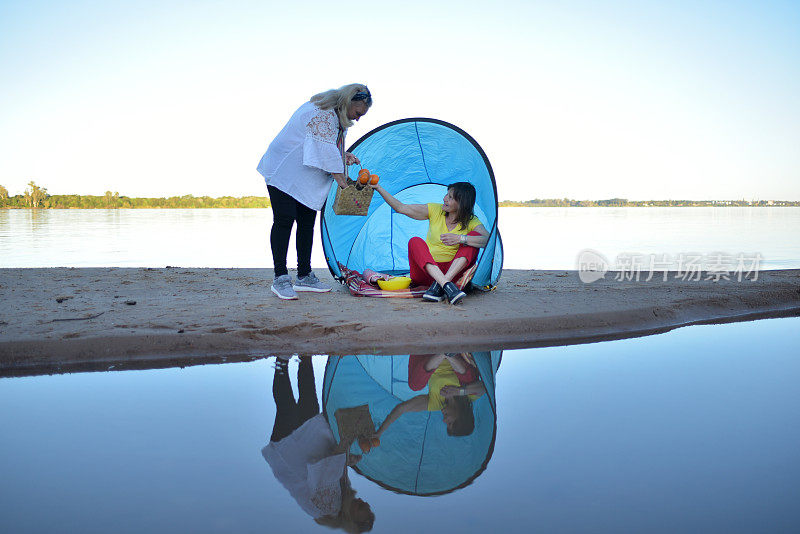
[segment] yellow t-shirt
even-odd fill
[[[430,377],[428,383],[429,390],[427,411],[440,411],[444,405],[444,397],[441,396],[440,391],[442,387],[448,385],[462,388],[458,376],[453,369],[449,361],[443,360],[439,366]],[[474,401],[477,397],[477,395],[468,395],[469,399]]]
[[[448,230],[445,219],[446,215],[443,211],[441,204],[427,203],[429,223],[426,240],[434,260],[438,262],[448,262],[453,259],[460,245],[447,246],[442,243],[440,236],[444,233],[450,233],[462,235],[466,235],[481,223],[479,219],[473,215],[466,228],[462,229],[458,223],[453,230]]]

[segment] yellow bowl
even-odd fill
[[[411,284],[411,279],[408,277],[395,277],[388,280],[378,280],[377,282],[380,288],[384,290],[398,290],[407,289]]]

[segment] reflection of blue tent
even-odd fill
[[[448,435],[440,412],[424,412],[408,413],[400,416],[382,436],[381,445],[363,456],[355,469],[361,474],[384,487],[398,492],[419,495],[434,495],[448,492],[471,483],[486,467],[493,451],[496,429],[495,375],[501,359],[502,351],[472,353],[487,392],[473,403],[475,429],[469,436],[453,437]],[[323,410],[327,417],[335,437],[339,440],[339,432],[335,415],[335,410],[367,404],[376,429],[396,405],[417,395],[427,392],[427,387],[420,391],[410,390],[408,383],[408,356],[347,356],[329,358],[326,368],[323,390]],[[360,453],[354,444],[352,452]]]
[[[371,172],[379,175],[384,188],[404,203],[420,203],[441,202],[447,185],[459,181],[468,181],[477,188],[475,213],[491,234],[488,246],[480,251],[477,269],[472,281],[479,288],[494,285],[500,276],[503,254],[502,245],[497,227],[497,192],[492,168],[484,152],[473,138],[455,126],[435,119],[415,118],[391,122],[369,132],[350,147],[349,151],[355,154]],[[367,216],[336,216],[332,209],[337,187],[333,184],[320,223],[324,251],[329,268],[335,277],[341,276],[338,263],[361,272],[365,268],[397,274],[408,271],[407,242],[413,236],[426,236],[428,221],[416,221],[394,212],[377,193],[373,197]]]

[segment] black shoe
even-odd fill
[[[462,300],[466,295],[463,291],[462,291],[452,282],[448,282],[444,285],[443,290],[450,304],[455,304]]]
[[[435,302],[441,302],[444,297],[444,292],[442,288],[438,283],[439,282],[434,282],[430,287],[424,294],[422,298],[425,300]]]

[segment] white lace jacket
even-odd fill
[[[343,158],[344,136],[341,141],[342,150],[336,145],[339,132],[339,120],[334,110],[321,110],[308,101],[299,108],[269,146],[259,163],[257,169],[264,177],[267,184],[276,187],[312,209],[321,210],[333,182],[331,173],[343,173],[345,168]]]

